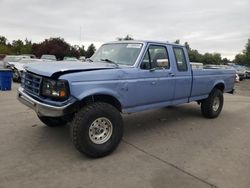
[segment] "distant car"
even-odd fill
[[[227,65],[220,65],[210,64],[206,64],[205,66],[204,64],[204,69],[232,69],[232,67]]]
[[[55,55],[53,55],[45,54],[41,56],[41,59],[46,60],[58,61],[57,60]]]
[[[9,62],[17,62],[21,60],[21,58],[19,56],[15,55],[9,55],[5,56],[5,58],[3,60],[3,66],[4,68],[8,68],[9,66]]]
[[[29,55],[6,55],[4,59],[3,60],[3,67],[5,68],[9,68],[10,66],[8,65],[14,62],[17,62],[23,59],[31,59],[31,56]]]
[[[79,61],[77,58],[73,57],[64,57],[63,61]]]
[[[192,69],[203,69],[203,63],[195,62],[190,62],[190,63],[192,67]]]
[[[0,68],[3,68],[4,67],[3,60],[6,55],[4,54],[0,54]]]
[[[81,56],[80,55],[79,60],[85,62],[86,61],[86,57],[85,56]]]
[[[20,61],[16,62],[10,62],[9,67],[10,68],[12,69],[13,73],[13,81],[16,82],[20,82],[21,80],[21,76],[24,70],[24,65],[30,63],[39,62],[44,61],[40,59],[36,59],[32,58],[34,59],[21,59]]]
[[[33,59],[34,59],[38,58],[33,54],[23,54],[20,56],[27,56]]]
[[[236,68],[235,69],[236,71],[236,75],[237,73],[239,77],[240,79],[241,82],[244,78],[245,80],[247,76],[246,75],[246,68],[244,66],[236,65],[232,67]]]
[[[240,79],[237,73],[235,77],[235,82],[238,83],[240,82]]]
[[[0,54],[0,61],[4,59],[6,55],[4,54]]]
[[[246,78],[249,79],[250,77],[250,68],[246,68]]]

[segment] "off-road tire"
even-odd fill
[[[72,122],[71,127],[71,135],[73,143],[77,150],[82,153],[89,157],[96,158],[102,157],[107,155],[114,151],[119,144],[122,138],[123,134],[123,122],[122,117],[119,111],[113,106],[107,103],[101,102],[96,102],[88,104],[79,110],[75,115]],[[99,118],[107,118],[111,122],[112,126],[112,133],[109,139],[103,143],[99,144],[94,143],[91,139],[90,126]]]
[[[41,121],[46,125],[49,127],[55,127],[62,126],[68,123],[67,122],[66,120],[65,120],[61,117],[52,117],[42,116],[38,116],[38,117],[40,120]]]
[[[215,88],[215,89],[211,90],[213,91],[209,94],[209,97],[201,102],[201,111],[203,116],[207,118],[217,118],[220,113],[223,107],[224,98],[223,96],[223,92],[220,90]],[[220,100],[218,100],[219,102],[218,109],[216,110],[214,110],[213,106],[216,99],[216,98]]]

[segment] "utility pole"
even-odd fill
[[[82,36],[82,26],[80,26],[80,31],[79,42],[79,46],[81,46]]]

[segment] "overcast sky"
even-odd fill
[[[35,42],[40,42],[46,38],[53,37],[61,37],[71,44],[83,44],[88,45],[93,42],[97,46],[104,42],[116,40],[117,37],[122,37],[128,34],[132,35],[135,39],[169,41],[174,41],[179,38],[183,44],[187,40],[192,48],[196,49],[203,53],[206,52],[220,52],[223,56],[232,59],[236,54],[243,50],[245,44],[250,36],[250,0],[236,0],[232,1],[226,0],[185,0],[181,1],[173,0],[155,0],[151,1],[147,0],[142,1],[130,0],[58,0],[0,0],[0,35],[6,36],[11,41],[17,39],[23,39],[27,38]]]

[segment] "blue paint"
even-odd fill
[[[60,73],[58,79],[68,80],[69,84],[71,98],[73,98],[79,101],[89,96],[96,95],[108,95],[117,99],[121,103],[123,113],[129,113],[167,106],[190,102],[205,99],[217,84],[223,84],[225,88],[224,92],[230,92],[234,87],[235,71],[228,69],[210,69],[192,70],[185,47],[179,45],[173,44],[149,41],[125,41],[124,43],[137,43],[142,44],[141,52],[134,64],[130,66],[126,65],[121,65],[118,67],[114,64],[103,62],[78,63],[76,62],[64,62],[36,63],[27,65],[26,70],[41,76],[52,77]],[[146,70],[140,68],[143,58],[147,50],[150,45],[157,45],[164,46],[167,50],[170,65],[170,69],[164,69]],[[186,71],[178,71],[177,66],[176,57],[173,48],[176,47],[181,48],[184,52],[187,69]],[[50,101],[50,104],[56,103],[58,107],[58,102]],[[44,101],[43,97],[38,100]],[[113,42],[117,44],[122,42]],[[65,101],[60,103],[65,104]],[[48,101],[43,102],[48,103]]]

